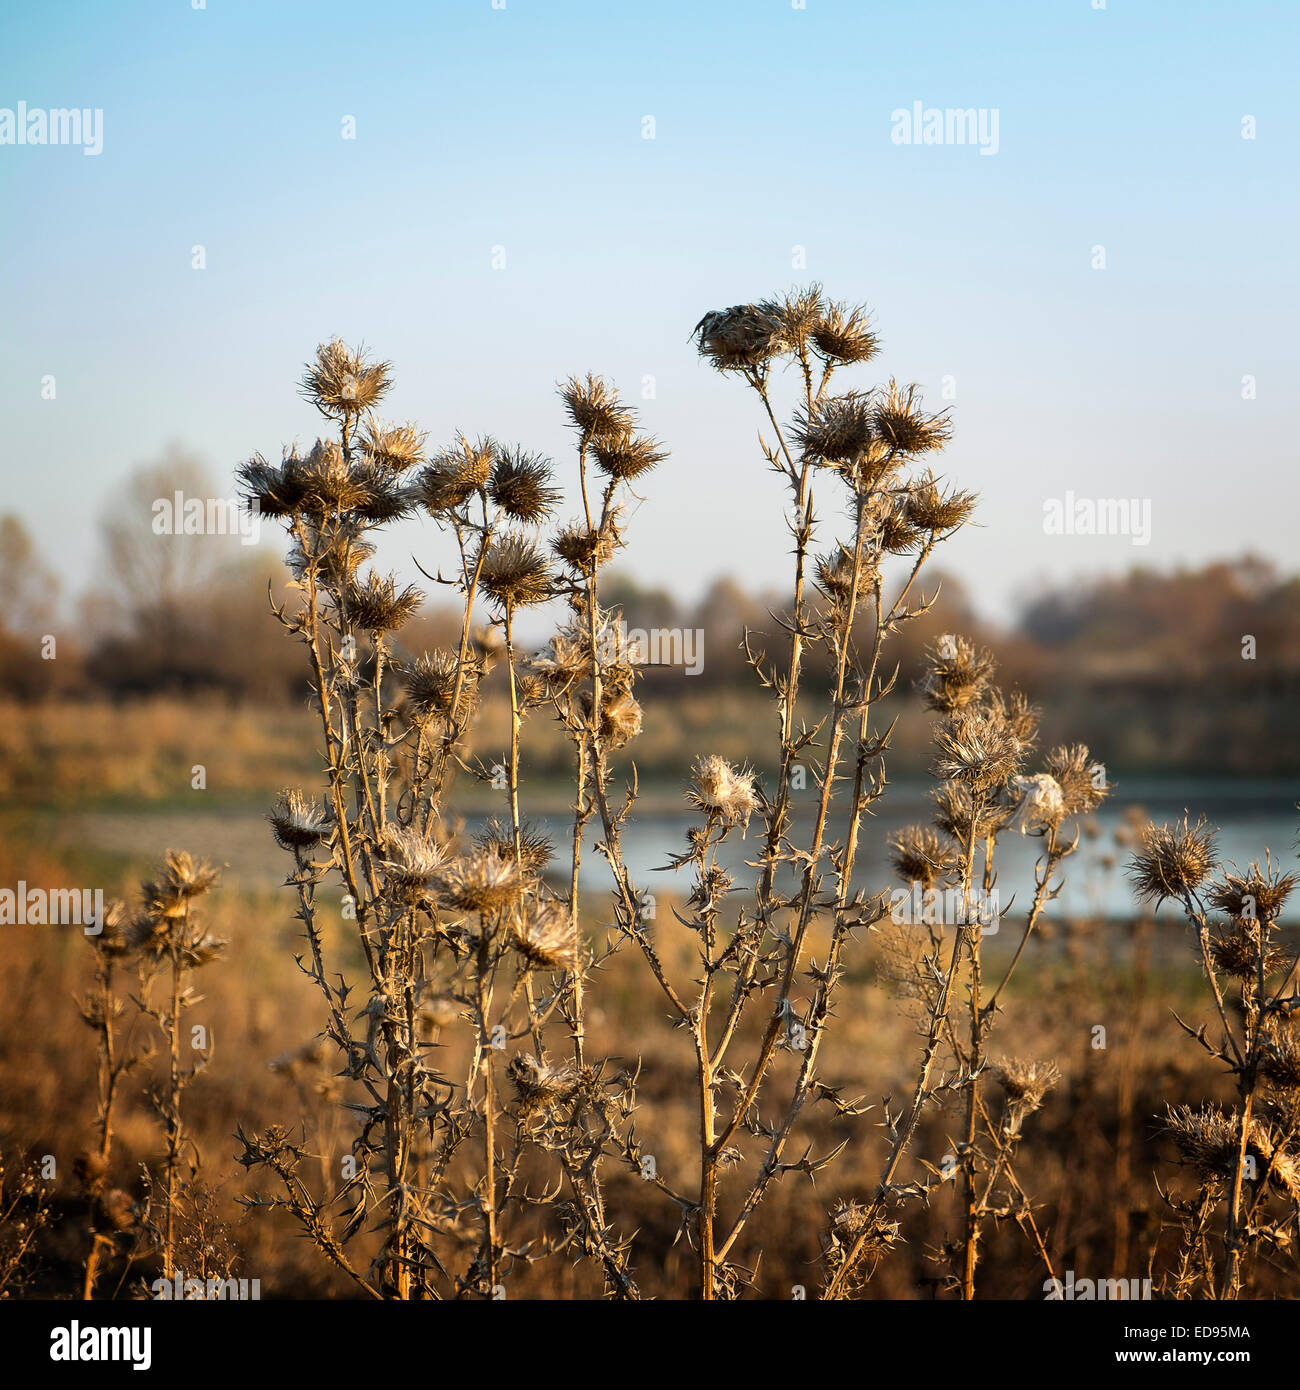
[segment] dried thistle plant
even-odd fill
[[[941,1254],[951,1263],[950,1285],[964,1299],[974,1298],[982,1230],[989,1219],[1014,1215],[1051,1279],[1053,1267],[1013,1159],[1024,1119],[1038,1107],[1057,1075],[1053,1062],[1006,1062],[999,1068],[1006,1102],[1001,1119],[991,1113],[984,1091],[989,1039],[1006,989],[1049,903],[1059,893],[1061,864],[1078,848],[1079,836],[1062,833],[1067,823],[1091,814],[1109,793],[1105,772],[1082,745],[1052,749],[1037,774],[1023,771],[1035,741],[1038,715],[1018,693],[1007,694],[995,685],[996,663],[990,653],[951,633],[931,644],[919,688],[927,705],[939,715],[934,732],[934,825],[913,827],[892,840],[894,869],[923,909],[918,922],[906,915],[894,928],[917,942],[916,928],[924,926],[928,941],[910,945],[891,943],[892,967],[914,1000],[925,1045],[909,1105],[895,1114],[884,1108],[890,1146],[875,1195],[864,1211],[865,1231],[953,1175],[958,1179],[960,1238],[947,1242]],[[1042,839],[1033,892],[1015,952],[995,987],[986,993],[982,941],[986,930],[999,930],[1009,914],[998,906],[996,854],[999,836],[1014,830]],[[955,1099],[964,1111],[951,1165],[925,1164],[929,1179],[899,1183],[898,1171],[927,1107]],[[864,1266],[872,1265],[869,1238],[846,1244],[832,1233],[827,1298],[838,1298],[862,1286]],[[958,1028],[953,1002],[964,987],[968,1000],[964,1030]],[[952,928],[951,945],[944,944],[944,927]]]
[[[521,736],[528,713],[566,690],[518,649],[516,622],[522,610],[577,592],[571,574],[618,545],[615,507],[609,506],[600,526],[563,531],[551,548],[567,571],[557,575],[540,531],[559,501],[549,461],[526,450],[463,436],[426,459],[417,427],[359,423],[390,387],[388,367],[329,343],[306,369],[303,391],[338,428],[338,440],[319,441],[305,460],[289,452],[278,469],[255,457],[241,472],[247,495],[286,526],[299,601],[274,608],[285,630],[303,644],[312,675],[321,734],[323,804],[288,790],[270,819],[277,840],[293,858],[292,882],[308,948],[301,964],[327,1006],[324,1036],[340,1056],[347,1106],[360,1118],[341,1177],[323,1171],[316,1191],[303,1175],[308,1150],[282,1128],[245,1136],[244,1164],[271,1172],[279,1191],[251,1194],[250,1203],[290,1211],[324,1254],[366,1293],[379,1297],[498,1296],[512,1269],[578,1237],[614,1294],[634,1294],[625,1252],[604,1217],[597,1167],[618,1122],[621,1091],[582,1055],[582,981],[590,962],[579,927],[577,899],[558,899],[543,881],[554,847],[530,828],[521,811]],[[384,523],[420,508],[453,543],[456,569],[429,577],[461,595],[463,619],[455,648],[405,656],[396,643],[420,596],[363,566],[377,553],[373,538]],[[604,384],[588,378],[593,430],[609,494],[656,461]],[[470,737],[483,680],[503,664],[510,702],[510,748],[495,769],[469,760]],[[539,1154],[559,1161],[571,1228],[516,1241],[509,1224],[540,1205],[528,1189],[527,1169]],[[480,775],[504,796],[501,813],[475,846],[460,844],[446,801],[456,774]],[[339,885],[365,967],[362,990],[328,965],[320,889],[331,878]],[[635,734],[639,714],[626,687],[596,700],[598,738],[624,742]],[[469,1044],[466,1073],[455,1080],[432,1065],[435,1042],[458,1031]],[[575,1052],[572,1075],[548,1060],[544,1030],[553,1018],[566,1021]],[[380,1235],[369,1265],[348,1253],[368,1224]]]
[[[1215,832],[1203,820],[1192,824],[1185,815],[1180,823],[1145,826],[1129,867],[1138,898],[1157,907],[1166,900],[1177,902],[1194,931],[1201,965],[1218,1017],[1218,1037],[1173,1015],[1186,1034],[1230,1072],[1237,1092],[1234,1108],[1169,1106],[1163,1124],[1181,1159],[1196,1175],[1196,1193],[1188,1199],[1161,1192],[1183,1231],[1178,1265],[1162,1279],[1163,1292],[1172,1297],[1237,1299],[1248,1289],[1254,1268],[1262,1261],[1292,1252],[1300,1209],[1300,1048],[1293,1029],[1300,996],[1294,984],[1300,957],[1281,949],[1278,918],[1298,879],[1275,868],[1269,855],[1243,870],[1219,863]],[[1221,1211],[1221,1256],[1215,1254],[1214,1225]]]
[[[0,1153],[0,1300],[25,1296],[36,1275],[40,1236],[51,1224],[52,1215],[48,1202],[48,1188],[41,1176],[39,1163],[30,1156],[11,1171],[5,1168],[4,1155]]]
[[[134,1044],[131,1029],[121,1027],[127,1004],[118,989],[117,970],[134,955],[134,933],[126,904],[118,899],[106,904],[87,937],[95,951],[95,968],[91,989],[79,1002],[81,1017],[96,1036],[96,1136],[94,1144],[77,1155],[73,1166],[88,1207],[88,1251],[85,1261],[81,1297],[87,1300],[93,1298],[99,1261],[105,1249],[134,1224],[132,1204],[124,1190],[111,1184],[114,1125],[121,1082],[129,1073],[149,1060],[153,1051]]]
[[[184,1013],[199,1001],[191,982],[194,972],[220,957],[227,943],[210,934],[197,907],[200,899],[210,891],[218,876],[208,863],[194,860],[187,852],[168,850],[159,876],[142,884],[142,907],[129,925],[126,940],[136,957],[140,981],[139,1008],[156,1025],[166,1045],[167,1073],[164,1084],[150,1089],[147,1096],[163,1130],[165,1142],[162,1225],[151,1212],[146,1222],[159,1233],[164,1278],[171,1279],[176,1270],[177,1224],[182,1183],[193,1179],[199,1168],[198,1154],[184,1124],[183,1094],[211,1059],[211,1039],[189,1050],[194,1059],[187,1067],[183,1062],[182,1021]],[[182,1172],[187,1146],[192,1155],[188,1176]],[[163,998],[154,999],[161,984]]]
[[[787,1172],[822,1173],[840,1151],[790,1153],[810,1101],[859,1114],[817,1071],[852,935],[882,922],[889,905],[855,884],[863,823],[884,793],[892,726],[878,728],[877,707],[896,687],[886,661],[892,636],[933,606],[916,585],[935,549],[971,518],[975,497],[946,485],[931,466],[951,427],[898,382],[831,394],[838,372],[871,362],[879,343],[865,308],[831,303],[816,286],[706,315],[695,328],[702,357],[755,392],[770,429],[761,453],[788,493],[794,564],[777,657],[746,633],[745,657],[778,713],[774,779],[706,752],[688,772],[692,827],[670,866],[691,876],[681,918],[697,942],[699,974],[682,980],[660,953],[645,887],[632,879],[622,841],[639,793],[631,751],[643,725],[637,685],[643,655],[629,644],[620,612],[602,601],[602,574],[624,545],[628,504],[667,454],[609,382],[591,373],[562,382],[559,395],[575,436],[580,516],[557,522],[558,491],[549,461],[484,435],[424,456],[416,425],[384,426],[372,413],[391,385],[388,366],[334,343],[320,347],[302,388],[339,434],[273,466],[258,455],[240,473],[247,496],[286,527],[297,597],[274,611],[307,656],[320,728],[321,801],[287,790],[270,820],[288,855],[307,949],[299,962],[326,1006],[322,1035],[335,1050],[355,1129],[343,1175],[306,1179],[307,1148],[282,1126],[245,1137],[244,1164],[271,1173],[279,1187],[248,1201],[290,1212],[326,1257],[373,1297],[495,1296],[516,1266],[574,1247],[599,1270],[608,1296],[637,1297],[631,1250],[608,1216],[602,1173],[615,1161],[669,1201],[695,1254],[702,1299],[735,1297],[752,1280],[758,1252],[748,1228],[765,1197]],[[1056,750],[1039,773],[1023,773],[1036,717],[1023,701],[992,686],[993,658],[957,639],[932,655],[921,693],[938,716],[935,826],[895,846],[900,869],[956,893],[963,915],[945,963],[936,932],[919,959],[924,1045],[910,1106],[885,1116],[891,1144],[873,1197],[840,1206],[828,1232],[827,1296],[859,1288],[865,1268],[900,1243],[899,1208],[928,1189],[899,1175],[924,1108],[948,1096],[965,1100],[960,1288],[972,1296],[981,1222],[1011,1205],[1033,1226],[1010,1156],[1028,1108],[1023,1095],[995,1119],[980,1094],[989,1034],[1006,978],[985,998],[973,904],[993,885],[996,836],[1016,828],[1045,842],[1016,966],[1074,846],[1060,830],[1100,800],[1085,749]],[[584,1013],[592,970],[630,942],[692,1046],[698,1103],[697,1172],[690,1191],[676,1191],[650,1163],[636,1124],[636,1068],[589,1057]],[[400,635],[420,596],[368,566],[384,523],[423,510],[451,542],[454,566],[427,576],[461,598],[459,637],[446,650],[405,654]],[[528,718],[543,709],[557,718],[572,748],[574,798],[565,892],[544,880],[556,848],[524,819],[523,747]],[[583,846],[590,831],[613,876],[613,931],[602,940],[582,922]],[[497,817],[473,845],[462,844],[448,804],[458,774],[481,778],[500,796]],[[470,751],[483,685],[503,677],[510,709],[509,747],[494,764]],[[346,954],[327,948],[322,887],[338,890],[363,974],[358,989]],[[568,614],[541,652],[519,650],[518,615],[553,600]],[[818,557],[816,491],[848,512],[848,532]],[[463,1077],[436,1069],[426,1020],[435,1013],[438,1045],[458,1035],[468,1055]],[[726,841],[752,838],[753,874],[739,885],[718,857]],[[793,367],[797,395],[783,427],[775,398],[777,368]],[[832,673],[824,703],[804,680],[814,654]],[[795,803],[794,773],[813,769],[812,808]],[[560,1179],[539,1199],[528,1184],[540,1161]],[[970,1024],[961,1038],[954,1004],[961,984],[970,987]],[[351,1253],[368,1227],[379,1242],[369,1260]],[[902,559],[903,579],[886,595],[885,565]],[[956,1077],[935,1070],[946,1049]]]
[[[749,664],[777,704],[780,733],[775,786],[765,793],[732,768],[698,765],[691,798],[704,819],[673,864],[694,869],[691,927],[700,935],[704,977],[687,1003],[657,974],[694,1038],[701,1100],[700,1181],[694,1223],[702,1297],[729,1296],[748,1278],[735,1256],[743,1231],[772,1184],[788,1171],[820,1172],[836,1154],[785,1159],[805,1102],[829,1092],[815,1070],[851,932],[875,926],[885,915],[884,897],[866,898],[853,884],[862,821],[886,788],[884,761],[893,728],[874,729],[871,713],[895,685],[883,664],[890,637],[934,602],[910,597],[933,550],[970,519],[974,496],[944,487],[926,462],[950,437],[947,415],[925,413],[915,388],[898,385],[830,393],[837,370],[871,361],[877,344],[865,309],[827,303],[816,286],[776,299],[707,314],[696,329],[701,354],[719,370],[737,375],[758,395],[774,435],[762,453],[789,488],[795,561],[787,629],[789,653],[772,662],[747,639]],[[965,906],[970,906],[977,843],[992,874],[993,822],[1004,825],[1020,765],[1028,712],[986,691],[991,660],[959,645],[934,659],[926,696],[946,717],[937,734],[939,775],[949,780],[951,802],[968,801],[969,817],[953,848],[920,837],[899,850],[928,880],[956,878]],[[911,1106],[902,1116],[885,1116],[893,1141],[874,1199],[851,1220],[838,1216],[829,1236],[827,1296],[840,1297],[857,1283],[860,1267],[897,1240],[892,1208],[923,1188],[894,1180],[933,1087],[931,1075],[940,1044],[950,1040],[967,1077],[973,1131],[985,1033],[990,1022],[979,994],[978,933],[958,930],[946,971],[934,962],[926,1045]],[[760,808],[763,821],[751,901],[724,920],[723,904],[736,888],[715,861],[717,845]],[[847,502],[854,529],[813,567],[814,488],[826,484]],[[817,648],[828,655],[833,684],[826,708],[801,718],[801,680],[808,654]],[[959,968],[969,958],[973,983],[971,1043],[964,1054],[951,1030],[950,1005]],[[776,366],[793,366],[802,385],[791,428],[780,427],[772,393]],[[807,761],[817,769],[815,808],[800,825],[790,796],[794,769]],[[971,1287],[978,1215],[969,1160],[965,1289]],[[798,1055],[796,1074],[772,1109],[773,1063],[779,1051]],[[722,1168],[742,1183],[730,1222],[716,1230]],[[761,1009],[760,1040],[745,1060],[728,1057],[753,1009]],[[887,603],[882,567],[888,556],[907,556],[911,570]],[[815,921],[829,928],[829,954],[823,965],[804,957]],[[839,782],[849,782],[843,839],[832,839],[831,819]],[[729,1162],[741,1132],[759,1141],[753,1165]],[[804,967],[813,986],[812,1000],[798,1008],[793,991]],[[735,1094],[719,1116],[717,1092],[724,1081]],[[1054,838],[1041,893],[1060,857]],[[858,645],[859,612],[866,616],[868,641]],[[808,586],[813,577],[826,602],[814,604]],[[726,791],[739,784],[738,802],[729,810]]]

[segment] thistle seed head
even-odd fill
[[[1033,744],[1037,735],[1041,712],[1020,691],[1013,691],[1008,695],[995,688],[990,693],[989,704],[1007,723],[1015,735],[1028,750]]]
[[[865,306],[848,306],[842,303],[830,303],[825,306],[811,336],[813,348],[826,363],[850,365],[868,362],[877,354],[880,344],[879,336],[872,330],[869,314]]]
[[[718,371],[763,371],[773,358],[789,353],[790,345],[784,325],[768,307],[749,304],[706,313],[692,331],[699,351]]]
[[[602,378],[588,372],[585,379],[571,377],[561,384],[559,392],[572,423],[588,440],[599,436],[618,437],[629,433],[635,428],[635,412],[620,402],[615,389]]]
[[[1280,874],[1269,865],[1263,868],[1257,863],[1251,863],[1246,872],[1226,871],[1209,886],[1207,896],[1210,904],[1238,920],[1275,922],[1297,882],[1295,874]]]
[[[349,584],[362,563],[371,558],[375,552],[375,547],[363,539],[363,526],[354,518],[346,518],[340,522],[322,525],[319,520],[306,519],[302,524],[302,536],[295,539],[286,560],[296,581],[301,585],[311,576],[332,592]]]
[[[1203,1179],[1224,1184],[1232,1182],[1240,1152],[1240,1117],[1227,1114],[1220,1107],[1207,1105],[1198,1110],[1185,1106],[1167,1108],[1165,1128],[1178,1150],[1182,1161],[1195,1168]],[[1256,1158],[1256,1170],[1260,1177],[1271,1164],[1271,1176],[1278,1186],[1295,1197],[1300,1168],[1294,1156],[1275,1147],[1264,1126],[1252,1118],[1247,1139],[1247,1150]]]
[[[490,497],[512,520],[529,525],[537,524],[550,516],[561,496],[560,490],[550,486],[552,471],[549,461],[540,455],[527,453],[518,447],[512,451],[500,450],[493,465],[488,487]]]
[[[530,541],[521,535],[506,535],[493,541],[481,567],[480,584],[485,593],[504,610],[544,603],[552,597],[551,575],[544,554]]]
[[[510,824],[492,817],[474,840],[480,849],[512,863],[517,857],[524,877],[539,878],[546,870],[554,853],[554,844],[545,834],[525,822],[520,827],[519,855],[516,856],[513,830]]]
[[[976,509],[977,499],[975,493],[955,490],[944,493],[932,474],[911,485],[905,500],[905,518],[915,530],[932,536],[945,534],[955,530],[967,522]]]
[[[1018,776],[1013,783],[1016,808],[1011,824],[1025,834],[1058,828],[1066,815],[1066,806],[1061,787],[1053,777],[1045,772],[1026,776]]]
[[[853,597],[854,553],[841,543],[833,555],[818,558],[816,569],[816,583],[838,610],[846,609]],[[872,592],[879,579],[879,569],[865,553],[858,567],[857,596],[859,600]]]
[[[599,435],[592,440],[591,449],[597,467],[609,477],[623,481],[629,481],[654,468],[669,455],[654,438],[625,433],[620,435]]]
[[[888,554],[901,555],[913,552],[926,537],[909,520],[906,496],[887,509],[879,519],[876,532],[879,548]]]
[[[477,706],[482,672],[481,664],[472,653],[467,656],[460,684],[460,694],[456,696],[457,674],[460,663],[456,653],[440,650],[430,654],[423,654],[408,666],[396,668],[413,713],[420,718],[439,717],[461,725],[468,721]]]
[[[584,522],[574,522],[560,528],[552,543],[552,550],[559,559],[579,574],[591,575],[608,563],[622,544],[617,515],[611,513],[601,528],[588,528]]]
[[[570,1065],[556,1065],[527,1053],[519,1053],[507,1064],[506,1071],[515,1087],[525,1112],[560,1102],[572,1094],[577,1085],[577,1077]]]
[[[963,783],[950,780],[933,789],[930,795],[935,804],[934,820],[936,825],[960,844],[968,844],[972,829],[973,800],[970,788]],[[1013,812],[1013,805],[984,802],[974,820],[974,836],[977,843],[983,841],[1003,828]]]
[[[599,735],[608,749],[615,751],[620,750],[641,732],[642,722],[642,710],[640,705],[628,690],[614,688],[603,692]],[[579,702],[583,715],[590,718],[591,701],[589,692],[584,692]]]
[[[747,828],[749,819],[759,804],[752,771],[736,767],[717,755],[697,758],[693,767],[691,787],[688,792],[688,800],[712,819],[716,818],[729,828],[737,824]]]
[[[187,851],[169,850],[165,853],[163,870],[157,879],[147,881],[143,886],[146,911],[150,916],[161,918],[178,918],[184,916],[192,900],[208,892],[216,881],[218,874],[206,860],[196,861]]]
[[[1152,902],[1157,907],[1167,898],[1183,899],[1198,888],[1207,877],[1217,861],[1214,831],[1201,819],[1192,827],[1185,815],[1182,822],[1163,826],[1148,825],[1142,832],[1140,846],[1131,861],[1130,872],[1138,898]]]
[[[346,591],[346,615],[357,629],[373,633],[382,633],[399,629],[416,613],[425,597],[420,590],[408,585],[399,591],[395,577],[382,577],[371,571],[362,582],[351,582]]]
[[[1262,953],[1265,978],[1274,975],[1290,962],[1282,951],[1260,941],[1258,931],[1237,929],[1231,926],[1221,926],[1209,936],[1209,950],[1212,960],[1221,973],[1244,982],[1257,979]]]
[[[280,792],[276,806],[268,815],[274,837],[281,848],[292,851],[310,849],[329,840],[333,826],[333,815],[314,801],[308,801],[300,789],[286,789]]]
[[[131,946],[129,931],[130,925],[130,915],[126,905],[121,899],[112,899],[105,903],[102,912],[96,915],[86,925],[90,930],[88,938],[98,952],[107,958],[119,958],[129,953]]]
[[[580,679],[589,672],[591,664],[587,649],[578,638],[566,632],[560,632],[555,634],[544,649],[527,660],[528,669],[536,674],[554,688],[561,689]]]
[[[295,450],[287,450],[280,465],[272,465],[259,453],[238,468],[237,473],[243,495],[248,505],[262,516],[280,519],[294,515],[301,509],[306,487],[297,470],[302,462]]]
[[[795,289],[778,298],[763,301],[758,307],[761,312],[779,324],[790,351],[805,352],[812,336],[824,319],[825,305],[820,284],[815,283],[801,289]]]
[[[1024,755],[1024,748],[1005,717],[995,708],[977,706],[964,708],[942,720],[933,736],[939,753],[934,763],[937,777],[964,782],[975,794],[990,794],[1006,787],[1016,775]]]
[[[420,499],[432,515],[441,516],[460,507],[473,495],[487,486],[499,448],[492,439],[482,437],[472,443],[463,435],[458,435],[452,445],[438,453],[422,471],[418,481]]]
[[[932,888],[957,867],[958,857],[952,845],[944,840],[930,827],[910,826],[890,836],[887,841],[891,864],[899,878],[906,884],[916,883],[926,890]]]
[[[1013,1059],[1002,1061],[997,1071],[1011,1108],[1024,1114],[1031,1113],[1040,1108],[1047,1093],[1060,1082],[1060,1070],[1053,1061]]]
[[[486,913],[502,908],[517,896],[521,883],[518,867],[513,861],[480,850],[453,860],[442,868],[436,885],[438,894],[448,905],[463,911]]]
[[[370,361],[363,345],[354,350],[348,350],[339,339],[318,346],[314,360],[306,364],[300,388],[303,396],[314,404],[323,415],[339,419],[369,411],[380,401],[390,388],[391,363]]]
[[[951,422],[946,411],[928,415],[921,410],[918,389],[914,384],[902,389],[892,378],[884,391],[873,396],[873,429],[895,455],[909,457],[940,449],[947,443],[951,436]]]
[[[427,435],[411,422],[384,425],[372,416],[367,421],[360,438],[361,449],[372,465],[398,473],[414,468],[423,461]]]
[[[317,439],[306,458],[288,460],[293,470],[295,486],[301,489],[301,508],[319,521],[356,509],[371,500],[373,493],[367,474],[347,462],[337,441]]]
[[[877,438],[874,426],[874,410],[872,394],[856,391],[822,400],[811,407],[802,407],[796,416],[793,434],[805,458],[839,468],[844,468],[872,455]]]
[[[422,895],[429,891],[444,865],[444,855],[437,843],[426,839],[420,831],[412,827],[389,827],[383,836],[381,864],[390,882],[405,895]]]
[[[511,945],[535,968],[552,971],[574,971],[578,963],[578,947],[567,905],[554,901],[528,902],[509,924]]]
[[[1262,1047],[1260,1069],[1270,1084],[1280,1091],[1292,1092],[1300,1091],[1300,1043],[1288,1033],[1271,1036]]]
[[[420,505],[423,495],[418,483],[409,485],[402,482],[400,474],[386,465],[364,459],[352,465],[352,475],[365,494],[353,509],[359,518],[372,524],[386,523],[409,515]]]
[[[1067,816],[1085,815],[1093,812],[1109,794],[1103,775],[1098,785],[1097,773],[1100,769],[1093,761],[1086,745],[1077,744],[1053,748],[1045,757],[1045,769],[1057,782],[1061,789]]]
[[[976,649],[969,641],[959,636],[945,635],[925,649],[926,670],[918,684],[928,708],[951,715],[972,705],[983,695],[997,666],[987,648]]]

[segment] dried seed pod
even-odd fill
[[[849,306],[839,303],[830,303],[824,308],[811,332],[811,338],[814,349],[826,362],[847,365],[865,363],[875,356],[880,346],[879,336],[872,330],[869,314],[865,306]]]
[[[717,755],[697,758],[693,767],[691,785],[687,794],[689,801],[711,818],[715,817],[729,827],[736,825],[747,826],[749,818],[758,807],[758,797],[752,771],[736,767]]]
[[[552,475],[551,464],[544,458],[517,448],[512,451],[499,450],[493,465],[488,489],[491,499],[513,520],[530,525],[540,522],[552,513],[562,493],[549,485]]]
[[[327,841],[332,833],[333,815],[313,800],[308,801],[300,789],[284,789],[279,795],[276,807],[268,815],[277,844],[285,850],[311,849]]]
[[[574,971],[578,966],[578,947],[567,905],[553,901],[527,903],[510,924],[511,945],[538,969]]]
[[[958,859],[954,846],[943,840],[931,827],[911,826],[889,837],[890,861],[901,880],[907,884],[917,883],[924,889],[933,888],[957,867]]]
[[[325,415],[336,418],[362,413],[374,407],[390,389],[390,363],[370,361],[363,346],[349,351],[339,339],[318,346],[314,360],[306,365],[301,384],[301,393]]]
[[[493,541],[481,568],[480,583],[485,593],[503,608],[525,607],[545,602],[552,596],[552,578],[544,556],[531,541],[519,535],[508,535]]]
[[[517,864],[481,850],[473,854],[452,860],[441,869],[436,882],[438,896],[450,906],[466,911],[489,913],[506,905],[518,895],[522,883]]]
[[[768,308],[750,304],[706,313],[695,327],[693,334],[700,352],[718,371],[754,371],[763,369],[773,358],[788,353],[791,345],[784,325]]]
[[[1182,822],[1158,827],[1150,825],[1142,831],[1140,848],[1131,860],[1130,872],[1138,898],[1152,901],[1156,907],[1167,898],[1181,899],[1196,889],[1208,876],[1216,862],[1215,834],[1201,818],[1193,827],[1185,815]]]

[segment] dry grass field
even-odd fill
[[[1154,1185],[1185,1182],[1157,1120],[1166,1105],[1223,1093],[1215,1067],[1190,1052],[1170,1010],[1198,1023],[1209,1018],[1184,928],[1162,920],[1161,925],[1071,922],[1035,946],[1024,980],[1009,998],[1018,1053],[1056,1057],[1063,1077],[1031,1124],[1020,1162],[1055,1269],[1145,1278],[1151,1256],[1168,1258],[1178,1235]],[[212,927],[232,944],[203,977],[203,1002],[192,1015],[212,1029],[212,1059],[187,1098],[204,1187],[203,1215],[219,1231],[222,1270],[260,1279],[263,1298],[350,1297],[356,1291],[295,1235],[287,1218],[245,1213],[239,1199],[254,1186],[237,1160],[236,1128],[262,1129],[276,1122],[303,1126],[318,1170],[336,1169],[349,1138],[337,1111],[337,1067],[311,1050],[319,1030],[312,989],[292,961],[301,937],[277,890],[242,895],[219,884],[212,894]],[[0,1144],[11,1181],[22,1157],[52,1154],[61,1160],[49,1200],[53,1214],[24,1273],[26,1293],[67,1298],[79,1292],[85,1255],[86,1205],[71,1163],[94,1140],[95,1043],[74,1002],[89,987],[93,950],[74,930],[47,928],[16,935],[5,958],[0,1046]],[[865,1114],[841,1117],[828,1102],[813,1108],[807,1134],[815,1156],[849,1141],[833,1178],[792,1174],[778,1190],[753,1255],[756,1296],[789,1298],[795,1284],[815,1289],[828,1207],[869,1196],[884,1151],[880,1098],[903,1092],[918,1044],[913,1013],[890,978],[884,946],[869,938],[851,959],[839,1022],[820,1070],[846,1101],[864,1100]],[[638,1071],[639,1131],[670,1184],[686,1187],[697,1155],[691,1048],[647,996],[629,958],[619,956],[593,982],[588,1036],[593,1052]],[[634,1269],[646,1296],[688,1297],[696,1277],[689,1245],[678,1239],[674,1215],[631,1173],[616,1173],[608,1189],[611,1221],[637,1235]],[[936,1297],[943,1263],[928,1257],[955,1234],[951,1194],[940,1190],[929,1208],[912,1212],[901,1256],[882,1263],[871,1297]],[[1006,1298],[1040,1298],[1045,1277],[1026,1234],[1010,1218],[991,1232],[985,1256],[989,1293]],[[2,882],[82,882],[87,861],[53,857],[11,821],[6,827]],[[158,1162],[157,1120],[137,1093],[119,1109],[114,1172],[133,1194],[140,1169]],[[519,1269],[510,1282],[513,1297],[600,1296],[601,1280],[589,1269],[560,1258]],[[123,1243],[106,1262],[102,1295],[140,1296],[162,1269],[156,1252]],[[940,1167],[961,1118],[950,1105],[929,1115],[916,1152]],[[664,910],[665,960],[679,972],[690,971],[691,939]],[[469,1039],[451,1034],[438,1065],[455,1072]],[[1286,1270],[1266,1273],[1259,1293],[1287,1291]],[[131,1079],[133,1091],[162,1078],[156,1062]],[[594,900],[585,914],[593,925],[609,914]],[[1096,1025],[1107,1027],[1106,1049],[1092,1047]],[[343,924],[336,914],[326,930],[342,944]]]

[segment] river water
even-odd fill
[[[1120,785],[1092,820],[1095,832],[1081,835],[1078,852],[1066,861],[1059,907],[1063,914],[1125,918],[1134,915],[1134,903],[1126,871],[1131,848],[1115,840],[1131,811],[1139,810],[1156,823],[1203,815],[1218,831],[1220,857],[1241,867],[1271,850],[1274,862],[1284,870],[1297,869],[1297,834],[1300,782],[1252,780],[1132,781]],[[623,833],[624,856],[638,888],[650,892],[689,892],[691,871],[664,871],[670,854],[684,850],[689,814],[637,814],[635,809]],[[871,892],[898,884],[889,866],[886,840],[895,830],[927,820],[927,784],[892,784],[863,829],[855,884]],[[1033,864],[1042,851],[1042,838],[1012,832],[1001,837],[998,849],[998,898],[1004,909],[1014,892],[1018,906],[1033,894]],[[754,872],[745,865],[760,853],[761,832],[755,820],[746,839],[732,835],[718,857],[743,885]],[[607,863],[593,847],[600,834],[588,832],[582,881],[588,890],[612,884]],[[533,822],[555,842],[557,869],[567,860],[572,824],[559,817],[542,817]],[[815,793],[809,790],[797,806],[809,813]],[[832,825],[832,835],[842,836],[842,825]],[[1161,914],[1175,915],[1176,909],[1166,905]],[[470,821],[466,829],[476,830],[482,822]]]

